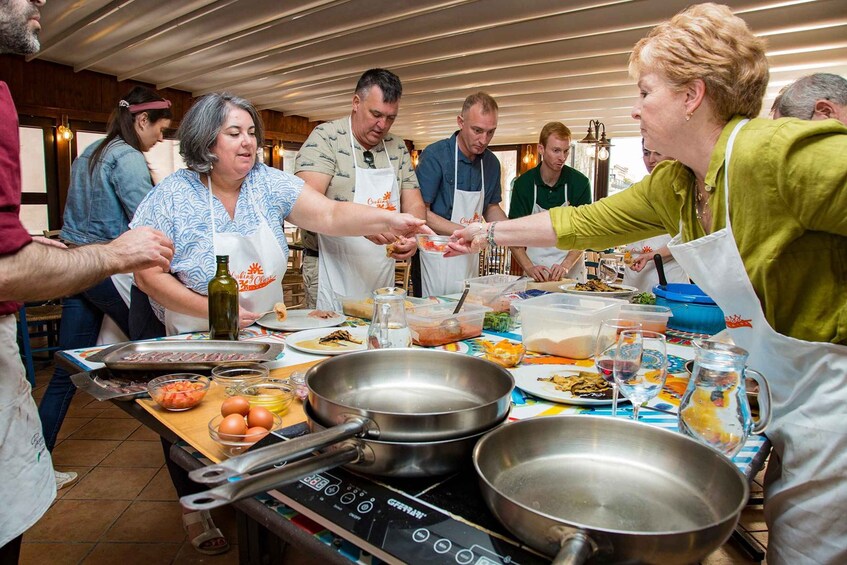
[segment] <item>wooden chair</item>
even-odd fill
[[[60,349],[58,344],[60,327],[60,322],[62,315],[62,304],[55,302],[49,301],[42,303],[34,303],[24,304],[16,314],[19,347],[26,371],[27,378],[33,387],[35,383],[35,360],[49,362],[54,352]],[[33,347],[32,338],[46,338],[46,346]],[[46,359],[36,359],[35,354],[47,353]]]
[[[487,248],[480,252],[479,276],[485,276],[493,274],[509,274],[511,269],[511,253],[509,247],[501,246],[496,246]]]
[[[599,265],[599,253],[591,250],[587,250],[584,252],[586,271],[586,278],[589,280],[597,280],[598,278],[597,269]]]
[[[407,259],[405,260],[395,262],[395,286],[406,291],[408,297],[411,265],[411,259]]]

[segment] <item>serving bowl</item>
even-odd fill
[[[419,251],[426,253],[442,255],[448,248],[449,236],[441,235],[417,234],[417,244]]]
[[[258,441],[265,437],[266,433],[261,435],[237,434],[228,434],[219,432],[219,427],[224,418],[222,415],[217,415],[209,421],[208,428],[209,434],[212,440],[219,444],[224,452],[228,456],[234,456],[244,452],[251,447]],[[266,431],[269,433],[282,427],[282,418],[277,414],[273,414],[274,422],[272,428]]]
[[[197,405],[202,401],[209,389],[211,381],[206,376],[190,373],[176,373],[157,377],[148,382],[147,389],[150,396],[160,407],[170,411],[182,411],[190,409]]]
[[[281,379],[267,378],[251,384],[238,387],[238,394],[246,399],[249,403],[251,407],[258,406],[263,407],[276,414],[281,415],[285,414],[288,410],[294,398],[294,391],[288,379]]]
[[[214,382],[224,387],[225,391],[225,396],[232,396],[238,394],[240,389],[262,381],[268,379],[269,373],[267,366],[258,363],[242,362],[230,362],[221,364],[213,368],[211,372],[211,377]]]

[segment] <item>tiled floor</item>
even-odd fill
[[[60,490],[56,501],[42,519],[24,535],[20,565],[109,564],[134,565],[213,563],[238,563],[238,552],[234,513],[227,507],[212,511],[213,519],[232,545],[230,551],[220,556],[205,556],[194,550],[181,525],[181,510],[166,468],[159,438],[117,407],[107,402],[99,402],[84,393],[77,393],[60,432],[58,443],[53,453],[54,465],[60,470],[78,472],[81,478],[73,486]],[[760,507],[747,507],[740,522],[761,544],[766,545],[768,535]],[[752,564],[733,544],[727,544],[704,561],[705,565]],[[38,371],[33,397],[39,400],[52,374],[52,366]],[[296,561],[309,562],[308,556],[298,556]],[[754,493],[761,492],[760,481],[753,489]]]

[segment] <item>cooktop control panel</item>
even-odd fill
[[[334,470],[307,477],[296,483],[277,489],[280,493],[298,503],[316,515],[331,522],[373,546],[405,562],[412,563],[441,563],[455,565],[488,565],[499,564],[526,565],[549,562],[527,549],[520,547],[469,523],[459,520],[407,494],[341,470]]]

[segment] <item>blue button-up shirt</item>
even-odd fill
[[[456,155],[457,131],[449,138],[438,141],[426,147],[421,155],[416,173],[424,202],[430,205],[431,211],[446,219],[451,219],[454,199],[454,166]],[[487,149],[482,156],[478,156],[472,161],[465,156],[460,149],[458,153],[458,168],[456,175],[459,191],[479,191],[481,186],[481,163],[484,167],[485,191],[483,211],[491,204],[497,204],[501,201],[500,164],[496,156]]]

